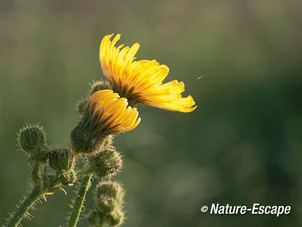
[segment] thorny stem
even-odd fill
[[[18,225],[22,219],[26,216],[26,214],[29,210],[33,206],[35,202],[39,197],[42,193],[41,193],[40,189],[35,187],[28,196],[15,213],[8,222],[7,227],[13,227],[18,226]]]
[[[91,175],[90,173],[89,175],[83,178],[82,183],[79,189],[78,193],[76,197],[72,211],[68,225],[68,227],[75,227],[77,224],[82,208],[85,198],[86,194],[89,189],[90,185]]]

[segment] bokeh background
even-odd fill
[[[58,147],[67,146],[69,132],[80,119],[75,110],[75,103],[87,94],[90,82],[104,78],[98,60],[99,43],[105,34],[122,33],[121,43],[128,45],[139,42],[141,47],[137,55],[138,59],[154,59],[169,66],[170,72],[167,81],[175,79],[186,82],[186,94],[191,94],[199,107],[191,114],[176,113],[143,106],[139,108],[142,121],[137,129],[117,137],[115,144],[125,156],[125,167],[117,179],[123,183],[127,191],[125,208],[128,218],[124,226],[134,227],[203,226],[302,226],[302,200],[301,196],[302,172],[302,66],[302,28],[301,1],[273,0],[236,0],[222,1],[202,0],[107,1],[101,0],[75,1],[40,0],[30,1],[0,0],[0,127],[1,154],[0,163],[0,218],[1,224],[26,192],[30,176],[30,169],[23,153],[16,150],[16,131],[26,123],[41,123],[47,129],[50,145]],[[48,201],[38,205],[31,222],[23,221],[24,226],[37,227],[51,227],[63,225],[69,209],[68,205],[73,193],[67,186],[67,196],[60,192],[48,197]],[[279,217],[244,215],[224,216],[201,214],[200,207],[214,203],[249,206],[256,202],[266,205],[291,205],[292,214]],[[86,205],[86,213],[94,206],[90,192]],[[88,226],[87,221],[82,218],[78,226]]]

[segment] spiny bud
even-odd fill
[[[100,183],[97,187],[96,192],[96,202],[98,206],[98,209],[104,213],[109,213],[117,209],[122,205],[125,192],[119,183],[112,182],[110,181]]]
[[[54,149],[50,152],[49,157],[49,163],[51,168],[57,171],[65,171],[69,170],[73,167],[75,156],[74,158],[74,154],[71,150],[63,148],[58,148],[60,149]]]
[[[109,181],[102,181],[104,182],[99,183],[96,188],[96,198],[99,198],[103,196],[109,197],[120,202],[123,200],[125,192],[121,185],[120,183]]]
[[[111,85],[106,81],[94,81],[92,85],[91,86],[91,90],[90,95],[91,95],[96,92],[100,90],[102,90],[111,89]]]
[[[123,163],[121,154],[118,152],[116,150],[113,146],[107,146],[105,150],[102,150],[95,154],[90,156],[88,159],[88,164],[86,168],[78,173],[79,175],[88,174],[94,174],[95,176],[104,177],[110,177],[115,175],[119,172],[122,167]]]
[[[125,193],[122,187],[119,183],[110,181],[105,181],[98,184],[96,188],[95,199],[97,206],[93,212],[91,212],[88,219],[91,226],[118,226],[122,224],[124,220],[124,214],[122,211],[123,198]]]
[[[31,154],[33,154],[37,148],[41,147],[46,145],[46,135],[42,126],[38,125],[29,125],[20,130],[18,134],[18,142],[20,147],[27,152]]]
[[[106,176],[110,177],[115,175],[119,172],[122,167],[123,163],[122,158],[120,153],[118,152],[113,148],[109,149],[107,149],[98,153],[90,158],[90,167],[84,172],[88,173],[92,173],[97,176],[100,177],[106,177]]]

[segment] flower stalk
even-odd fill
[[[90,174],[82,179],[82,182],[75,200],[71,215],[69,220],[68,227],[74,227],[76,226],[79,219],[80,214],[84,203],[87,192],[89,189],[91,183],[90,183],[92,175]]]
[[[37,161],[37,162],[34,163],[32,172],[31,176],[33,183],[34,186],[37,187],[40,185],[41,185],[41,180],[39,174],[41,168],[43,168],[43,164],[42,163]]]
[[[8,227],[13,227],[18,226],[20,222],[27,214],[27,213],[33,206],[37,200],[42,194],[40,189],[38,187],[34,187],[31,192],[24,201],[19,208],[11,218],[8,223],[7,226]]]

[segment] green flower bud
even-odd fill
[[[124,220],[124,214],[122,211],[123,198],[125,193],[122,187],[119,183],[110,181],[103,181],[97,185],[96,190],[95,197],[95,201],[97,205],[96,209],[90,214],[88,219],[91,226],[118,226],[122,224]]]
[[[124,213],[120,210],[115,210],[115,211],[109,214],[106,219],[107,219],[108,224],[112,226],[119,226],[123,224],[124,220]]]
[[[51,168],[57,171],[65,171],[70,170],[73,166],[75,158],[74,154],[71,150],[63,148],[59,148],[61,149],[54,149],[50,152],[49,157],[49,163]]]
[[[60,173],[59,178],[60,182],[64,185],[69,185],[73,184],[76,180],[76,175],[73,169],[68,170],[70,171],[64,171]]]
[[[122,167],[123,163],[122,159],[121,154],[114,149],[112,148],[113,149],[108,149],[100,152],[90,158],[89,162],[90,165],[86,171],[83,172],[88,173],[92,173],[97,176],[100,177],[110,177],[115,175],[119,172]]]
[[[41,147],[46,145],[46,135],[42,126],[38,125],[30,125],[25,127],[19,131],[18,136],[18,143],[21,148],[27,152],[31,154],[33,154],[37,148]]]
[[[96,188],[96,198],[100,198],[103,196],[107,197],[112,198],[120,203],[121,203],[124,197],[125,193],[125,192],[120,183],[109,181],[104,181],[100,183],[99,183]]]
[[[111,89],[111,85],[106,81],[94,81],[92,85],[91,86],[91,90],[90,95],[91,95],[96,92],[100,90],[106,90]]]
[[[122,187],[119,183],[112,182],[110,181],[105,181],[107,182],[102,182],[97,186],[96,193],[96,202],[98,205],[98,209],[104,213],[109,213],[117,209],[122,205],[125,192],[124,191]]]

